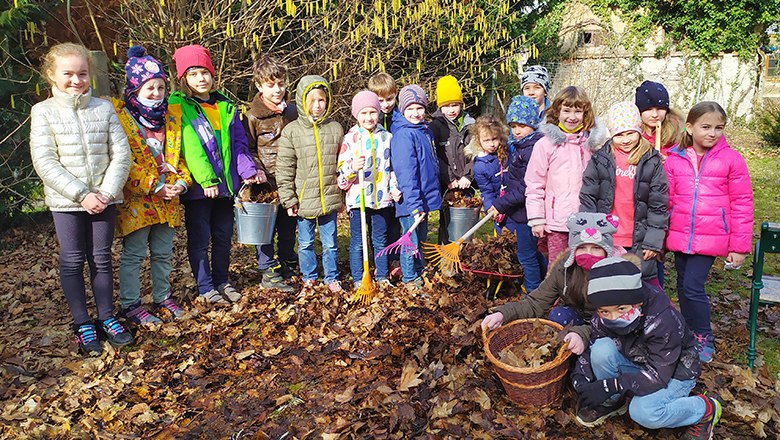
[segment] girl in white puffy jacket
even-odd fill
[[[62,288],[74,320],[74,331],[80,349],[89,354],[99,354],[101,350],[99,337],[118,347],[133,343],[133,338],[113,316],[113,274],[111,251],[116,213],[114,204],[122,202],[122,189],[127,178],[131,161],[127,138],[111,103],[92,96],[90,85],[91,64],[88,50],[83,46],[70,43],[55,45],[45,56],[41,71],[52,87],[52,97],[33,106],[31,113],[30,147],[34,168],[44,184],[45,201],[52,213],[60,248],[60,277]],[[89,263],[91,284],[99,320],[93,322],[87,309],[83,268],[85,260]]]

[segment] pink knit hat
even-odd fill
[[[216,76],[214,67],[208,49],[200,45],[195,44],[178,48],[174,53],[173,58],[175,62],[177,74],[177,79],[181,79],[189,68],[194,67],[201,67],[205,68],[214,76]]]
[[[626,101],[614,104],[609,109],[607,114],[606,123],[608,129],[611,137],[627,131],[635,131],[642,134],[642,125],[641,116],[637,106],[632,102]]]
[[[352,115],[357,119],[359,113],[364,109],[369,107],[377,110],[377,113],[381,113],[381,109],[379,99],[375,93],[368,90],[362,90],[353,97],[351,107]]]

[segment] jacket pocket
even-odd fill
[[[724,229],[727,234],[729,233],[728,223],[727,222],[726,217],[725,208],[721,208],[721,215]]]

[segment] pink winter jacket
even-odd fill
[[[681,152],[678,148],[672,149],[664,165],[669,182],[670,220],[666,244],[667,250],[686,253],[725,257],[730,252],[747,254],[751,252],[753,220],[753,196],[751,182],[746,163],[742,156],[728,145],[725,137],[721,137],[714,146],[705,153],[699,170],[696,154],[692,146]]]
[[[584,171],[593,153],[602,147],[608,138],[606,129],[601,121],[597,120],[595,125],[590,131],[573,134],[567,134],[554,124],[543,124],[539,129],[545,136],[536,143],[525,174],[526,192],[526,205],[529,227],[546,223],[551,231],[568,232],[566,225],[567,219],[570,215],[579,211],[579,197]]]

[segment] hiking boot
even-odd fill
[[[333,281],[327,285],[328,288],[331,293],[340,293],[344,292],[343,288],[341,286],[339,280],[335,280]]]
[[[617,404],[610,406],[600,405],[594,408],[580,407],[575,418],[575,419],[580,425],[588,427],[594,427],[599,425],[606,421],[609,418],[618,415],[622,415],[626,413],[628,409],[628,405],[625,400],[621,400]]]
[[[185,311],[179,307],[170,295],[169,297],[159,303],[154,304],[155,309],[160,311],[165,310],[175,319],[180,319],[184,317]]]
[[[714,339],[714,335],[710,334],[700,334],[694,333],[695,343],[695,347],[698,353],[700,362],[704,363],[708,363],[712,361],[715,352]]]
[[[298,262],[293,260],[288,261],[280,261],[280,268],[279,272],[284,280],[288,280],[297,275],[298,275]]]
[[[199,295],[199,299],[204,302],[212,304],[225,305],[230,303],[216,290],[213,289],[203,294]]]
[[[99,336],[108,341],[113,346],[117,348],[132,344],[135,342],[133,337],[121,324],[114,316],[101,322],[100,326],[98,328]]]
[[[232,303],[238,302],[243,296],[229,283],[224,283],[217,286],[218,292],[226,299]]]
[[[276,267],[261,270],[262,276],[261,286],[266,289],[275,289],[280,291],[289,293],[294,292],[294,288],[288,285],[283,282],[283,277],[281,273],[281,265],[274,266]]]
[[[162,322],[159,318],[150,313],[138,302],[127,309],[123,309],[120,314],[131,324],[141,326],[161,324]]]
[[[705,400],[706,406],[705,414],[699,422],[689,427],[686,433],[683,437],[684,440],[710,440],[713,438],[714,428],[721,418],[722,410],[722,404],[717,396],[711,395],[701,394],[697,396]]]
[[[96,328],[93,322],[90,321],[79,325],[74,324],[73,328],[75,335],[75,339],[80,351],[89,356],[99,356],[103,350],[100,342],[98,339]]]

